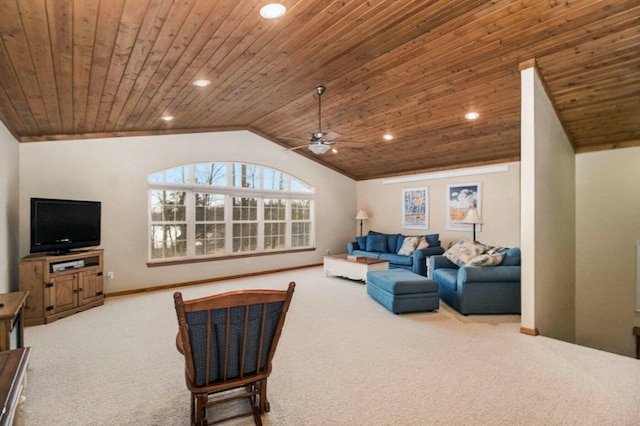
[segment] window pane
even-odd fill
[[[263,188],[269,190],[276,190],[283,191],[287,190],[287,176],[283,173],[276,170],[270,169],[263,169]]]
[[[203,222],[224,221],[224,205],[225,207],[224,195],[217,194],[197,193],[196,192],[195,197],[196,210],[195,208],[196,215],[195,220],[199,222]]]
[[[233,184],[235,187],[248,188],[258,188],[259,183],[258,180],[258,166],[246,164],[233,164]]]
[[[185,204],[186,196],[186,192],[182,191],[174,191],[152,190],[151,193],[151,220],[155,222],[165,222],[186,221],[186,208]]]
[[[148,182],[151,183],[159,183],[164,182],[164,173],[162,172],[157,172],[159,173],[150,174],[148,177]]]
[[[253,221],[257,220],[257,198],[233,197],[233,221]]]
[[[148,182],[153,183],[181,183],[185,184],[189,182],[189,166],[182,166],[151,174],[148,178]]]
[[[186,256],[186,249],[187,245],[186,238],[186,225],[152,225],[151,230],[151,259],[162,258],[168,258]]]
[[[270,199],[264,199],[264,221],[282,221],[286,219],[286,200]]]
[[[285,249],[285,240],[286,222],[279,222],[277,223],[265,223],[264,242],[264,246],[265,250],[276,249]]]
[[[305,247],[310,246],[311,242],[310,234],[311,224],[307,222],[299,222],[297,223],[292,223],[292,247]]]
[[[310,200],[291,200],[291,208],[292,212],[291,216],[292,220],[310,220],[310,204],[311,204]]]
[[[291,181],[291,191],[294,192],[312,192],[311,188],[300,181],[296,179],[292,178]]]
[[[196,224],[196,255],[203,255],[224,254],[225,234],[225,224]]]
[[[208,164],[196,164],[194,170],[194,180],[196,184],[203,185],[223,186],[227,186],[227,167],[226,163],[212,163]]]
[[[233,243],[233,252],[253,251],[257,250],[257,233],[258,227],[257,223],[242,223],[233,225],[233,235],[232,239]]]

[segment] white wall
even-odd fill
[[[476,239],[486,244],[512,247],[519,246],[520,212],[519,206],[520,166],[518,162],[506,163],[508,171],[496,173],[478,174],[456,177],[431,179],[436,173],[412,176],[416,177],[425,176],[425,179],[401,183],[384,184],[385,179],[377,179],[358,182],[358,208],[366,211],[370,219],[365,221],[364,234],[371,230],[408,235],[439,233],[443,247],[447,248],[450,243],[462,239],[472,239],[472,231],[455,231],[446,229],[447,203],[447,185],[452,184],[481,183],[481,205],[480,214],[484,224],[476,229]],[[429,187],[429,230],[402,229],[402,188],[421,187]],[[359,234],[359,222],[354,221],[354,235]],[[472,171],[477,169],[459,169],[460,172]]]
[[[18,213],[19,185],[19,154],[18,143],[0,121],[0,237],[0,285],[0,293],[19,290],[18,259],[19,258],[18,245],[18,237],[19,217]]]
[[[542,335],[571,342],[575,341],[575,169],[574,152],[558,118],[534,69],[530,68],[521,72],[522,90],[522,132],[521,145],[522,181],[522,246],[523,250],[522,295],[523,304],[522,327],[536,330]]]
[[[105,250],[105,270],[114,272],[115,279],[107,283],[105,289],[107,293],[292,267],[309,264],[321,263],[323,254],[328,249],[335,253],[344,251],[345,244],[351,240],[356,207],[356,185],[354,181],[328,169],[295,153],[284,151],[281,147],[249,132],[230,132],[31,143],[20,143],[20,216],[29,218],[29,198],[36,197],[82,199],[103,201],[102,246]],[[148,224],[147,177],[150,173],[180,165],[210,161],[235,161],[262,165],[281,170],[315,187],[317,216],[316,251],[159,267],[147,268],[147,234]],[[20,225],[20,252],[22,256],[29,253],[29,220],[23,220]]]
[[[576,342],[583,345],[628,356],[635,356],[635,341],[632,331],[633,326],[640,326],[640,313],[635,312],[636,260],[635,246],[640,239],[640,162],[640,147],[581,154],[576,156],[577,239],[576,286]]]
[[[403,187],[428,186],[430,190],[430,233],[440,233],[444,245],[459,238],[471,238],[470,233],[445,230],[446,184],[451,183],[481,182],[483,194],[482,216],[485,223],[477,237],[481,242],[510,246],[521,245],[523,258],[538,259],[550,250],[548,259],[539,262],[532,275],[538,284],[548,268],[547,300],[538,299],[538,304],[553,304],[558,296],[570,305],[570,289],[575,279],[575,308],[566,306],[564,324],[575,324],[576,343],[629,356],[634,356],[635,342],[630,328],[640,325],[640,314],[634,311],[635,273],[635,243],[640,240],[640,196],[640,147],[576,155],[574,165],[568,164],[566,144],[547,146],[545,153],[524,165],[526,155],[535,155],[534,146],[522,145],[523,163],[507,163],[510,172],[450,179],[417,181],[404,184],[383,185],[381,180],[354,182],[298,155],[282,152],[280,147],[246,132],[18,144],[0,122],[0,236],[0,291],[18,290],[18,257],[27,254],[29,237],[29,197],[35,196],[98,199],[104,202],[103,235],[107,269],[115,272],[116,279],[107,285],[106,292],[120,291],[319,262],[326,248],[335,253],[345,252],[345,244],[359,233],[358,222],[354,218],[358,208],[366,209],[371,219],[365,222],[364,232],[373,229],[385,232],[424,233],[419,230],[401,230],[401,193]],[[215,160],[252,162],[280,169],[315,186],[318,200],[318,248],[317,252],[252,258],[247,265],[241,260],[152,268],[146,268],[146,175],[152,172],[180,164]],[[554,209],[537,212],[528,203],[534,206],[536,185],[548,188]],[[536,328],[536,323],[526,324],[526,307],[535,306],[533,285],[531,299],[526,302],[523,265],[523,327]],[[564,278],[563,274],[570,273],[572,257],[570,245],[571,232],[575,232],[575,277]],[[539,247],[537,258],[520,237],[520,215],[523,221],[522,234],[532,239],[532,247]],[[560,198],[566,192],[569,200],[575,195],[575,226],[571,226],[570,204]],[[523,102],[540,89],[532,84],[523,89]],[[536,115],[532,108],[530,122],[523,117],[523,129],[534,125]],[[536,131],[523,131],[523,140],[536,138]],[[575,182],[566,176],[573,168],[575,172]],[[522,216],[520,212],[520,182],[522,186]],[[551,220],[558,209],[561,213],[558,220]],[[556,137],[553,132],[547,136],[551,142]],[[548,156],[563,157],[557,162]],[[570,318],[575,309],[575,321]]]

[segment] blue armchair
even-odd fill
[[[501,264],[494,266],[464,266],[460,267],[443,256],[438,255],[430,257],[431,278],[439,283],[439,297],[446,303],[464,315],[473,314],[519,314],[521,310],[521,281],[520,248],[512,248],[507,250]]]

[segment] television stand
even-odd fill
[[[42,254],[35,254],[24,257],[20,262],[20,290],[29,291],[24,312],[24,326],[38,325],[52,322],[56,320],[104,304],[103,281],[103,249],[96,249],[82,252],[56,255]]]
[[[79,249],[81,250],[75,250],[55,251],[47,252],[46,255],[51,256],[64,256],[68,255],[85,253],[90,251],[92,250],[85,250]]]

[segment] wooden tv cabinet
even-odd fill
[[[24,325],[28,326],[44,324],[104,304],[103,283],[103,249],[98,249],[61,255],[34,254],[24,257],[20,262],[20,290],[29,291],[24,310]]]

